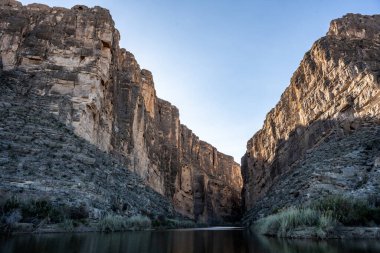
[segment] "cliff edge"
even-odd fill
[[[327,35],[314,43],[311,49],[304,57],[277,105],[268,113],[263,126],[247,143],[247,150],[242,160],[242,172],[244,181],[243,198],[246,214],[244,220],[247,225],[258,218],[271,214],[286,207],[302,203],[333,194],[342,194],[357,198],[380,194],[379,180],[380,138],[379,140],[380,97],[380,15],[368,16],[356,14],[348,14],[343,17],[332,21]]]
[[[75,134],[83,138],[103,151],[117,157],[127,168],[141,176],[144,182],[173,203],[177,211],[191,218],[204,222],[212,223],[231,222],[239,220],[241,215],[241,193],[242,181],[240,167],[231,157],[219,152],[211,145],[202,141],[189,129],[180,123],[178,109],[166,101],[159,99],[156,95],[152,75],[149,71],[141,69],[131,53],[119,47],[120,34],[115,28],[109,11],[98,6],[91,8],[79,5],[69,9],[54,7],[38,4],[23,5],[14,0],[1,0],[0,8],[0,75],[22,76],[27,83],[17,89],[18,94],[27,97],[36,96],[36,102],[60,121],[71,127]]]

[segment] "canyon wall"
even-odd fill
[[[268,113],[263,126],[247,143],[247,150],[242,160],[242,171],[244,184],[243,195],[244,206],[247,211],[253,208],[257,211],[252,217],[261,211],[255,207],[264,204],[265,200],[275,206],[280,199],[287,199],[291,202],[301,197],[305,200],[312,197],[308,191],[304,190],[298,191],[293,190],[299,185],[306,183],[310,189],[312,180],[322,164],[318,163],[330,158],[329,163],[323,164],[325,171],[321,174],[330,179],[318,184],[321,189],[345,177],[331,169],[326,169],[334,165],[334,152],[342,151],[340,163],[335,169],[339,170],[346,167],[357,172],[356,177],[359,181],[360,170],[368,165],[371,170],[380,151],[373,152],[372,156],[364,155],[363,165],[355,168],[346,161],[352,152],[362,152],[366,142],[379,141],[376,137],[380,108],[380,15],[368,16],[348,14],[342,18],[332,21],[327,35],[314,43],[310,51],[306,53],[304,57],[277,105]],[[375,127],[365,135],[356,134],[364,139],[357,139],[357,145],[338,145],[339,141],[347,137],[354,132],[370,126]],[[340,182],[332,188],[348,192],[358,190],[352,185]],[[328,142],[325,147],[330,153],[316,152],[323,155],[317,157],[312,155],[315,149]],[[277,194],[277,199],[273,198],[271,203],[267,197]],[[294,176],[294,180],[289,182],[289,175]],[[334,150],[333,143],[337,143],[335,148],[344,150]],[[280,182],[288,182],[287,186]],[[304,158],[308,153],[309,159]],[[319,194],[317,190],[314,195]],[[272,213],[268,211],[266,215]],[[337,177],[332,178],[333,174]]]
[[[102,150],[117,157],[126,164],[128,168],[141,176],[146,183],[158,192],[172,200],[177,211],[189,217],[208,223],[232,222],[238,220],[241,214],[241,196],[242,179],[239,165],[233,161],[233,157],[222,154],[209,144],[200,140],[190,129],[180,123],[178,108],[156,96],[152,74],[146,70],[142,70],[131,53],[119,47],[120,36],[108,10],[98,7],[75,6],[70,9],[51,7],[39,4],[24,5],[12,0],[0,0],[0,73],[27,74],[30,86],[22,88],[21,93],[32,93],[39,96],[46,109],[67,125],[72,127],[74,132]]]

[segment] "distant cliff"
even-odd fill
[[[180,124],[178,109],[166,101],[157,98],[151,73],[146,70],[141,70],[133,55],[124,49],[119,48],[120,37],[108,10],[98,7],[75,6],[71,9],[59,8],[36,4],[24,6],[14,0],[0,0],[0,73],[27,75],[28,86],[19,90],[23,94],[33,94],[41,98],[39,103],[45,107],[47,111],[56,115],[60,121],[73,128],[75,133],[106,152],[118,157],[130,169],[142,177],[147,184],[172,201],[180,213],[204,222],[227,222],[239,220],[241,213],[241,196],[242,179],[239,165],[232,158],[219,152],[211,145],[202,141],[185,126]]]
[[[375,194],[380,194],[379,181],[380,138],[379,122],[380,114],[380,15],[368,16],[349,14],[342,18],[332,21],[327,35],[315,42],[310,51],[306,53],[299,67],[291,79],[289,86],[282,95],[277,105],[268,113],[263,126],[247,143],[247,150],[242,160],[242,171],[244,184],[243,199],[246,211],[245,221],[266,215],[296,203],[302,203],[325,195],[341,193],[356,196]]]

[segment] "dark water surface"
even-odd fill
[[[201,253],[205,252],[214,253],[232,253],[236,252],[263,253],[294,253],[298,252],[313,253],[345,253],[380,252],[380,241],[374,240],[339,240],[323,241],[301,240],[287,240],[261,237],[240,229],[207,229],[202,230],[177,230],[155,231],[147,231],[112,233],[107,234],[103,233],[52,234],[28,235],[20,235],[9,237],[0,237],[0,253],[43,253],[47,252],[58,253],[82,253],[86,252],[97,253],[116,253],[120,252],[137,253]]]

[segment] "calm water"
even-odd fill
[[[370,240],[327,241],[321,242],[306,240],[281,240],[256,236],[246,231],[239,229],[214,229],[212,230],[179,230],[128,232],[107,234],[97,233],[69,234],[57,234],[23,235],[15,236],[8,238],[0,238],[0,253],[7,253],[15,252],[24,253],[42,253],[46,252],[59,253],[82,253],[86,252],[97,253],[116,253],[120,252],[137,253],[200,253],[204,252],[217,253],[251,252],[258,253],[297,253],[301,252],[310,253],[343,253],[380,252],[380,241]]]

